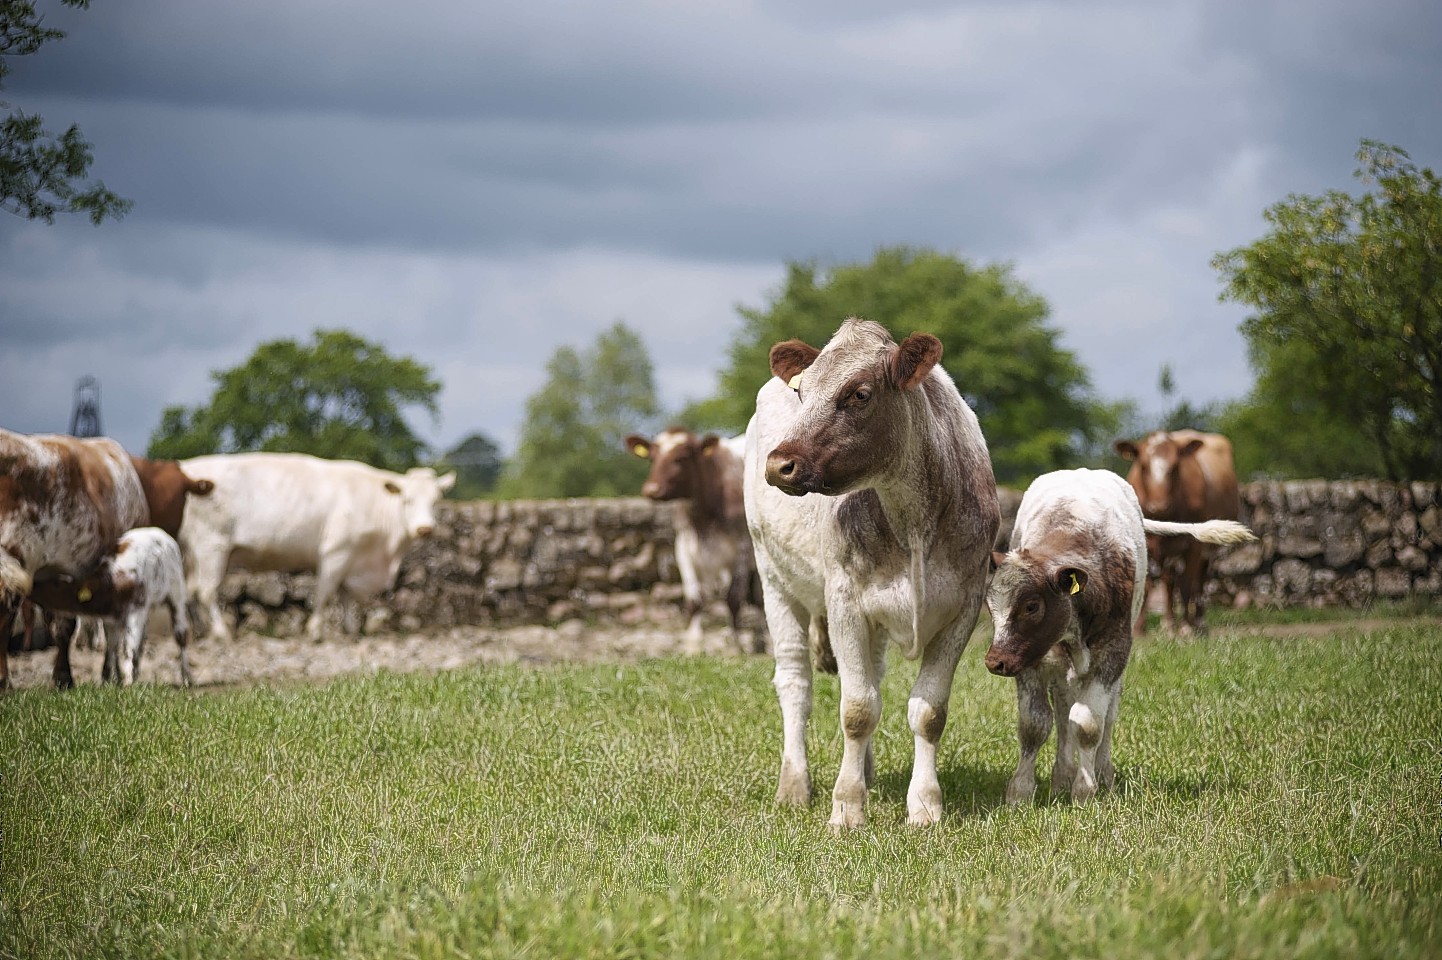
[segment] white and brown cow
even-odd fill
[[[838,667],[844,752],[832,796],[832,829],[863,825],[864,801],[874,770],[872,737],[881,713],[880,684],[890,643],[921,664],[906,710],[916,752],[907,801],[909,823],[932,824],[942,816],[942,796],[936,769],[936,748],[945,726],[955,669],[975,625],[986,585],[989,557],[1000,518],[993,473],[978,421],[940,365],[941,341],[919,332],[896,344],[881,325],[852,317],[821,351],[794,339],[771,348],[772,378],[761,389],[747,434],[745,495],[776,663],[774,680],[783,719],[783,747],[777,801],[805,805],[812,792],[805,738],[812,702],[808,631],[828,634]]]
[[[1185,430],[1153,432],[1138,442],[1119,440],[1113,445],[1119,455],[1133,462],[1127,478],[1136,493],[1146,518],[1162,521],[1192,523],[1216,519],[1237,521],[1240,517],[1240,498],[1230,441],[1224,435]],[[1151,558],[1158,567],[1165,596],[1164,625],[1169,631],[1175,626],[1173,607],[1179,600],[1183,633],[1200,632],[1205,628],[1205,586],[1214,549],[1211,545],[1186,538],[1150,539]],[[1145,630],[1145,613],[1139,615],[1137,632]]]
[[[1005,794],[1009,803],[1029,801],[1034,791],[1036,757],[1055,724],[1059,741],[1052,776],[1052,792],[1069,789],[1074,803],[1091,799],[1099,784],[1110,786],[1114,778],[1110,746],[1137,614],[1142,606],[1147,564],[1147,536],[1186,536],[1214,544],[1254,539],[1249,530],[1232,520],[1187,524],[1145,520],[1136,495],[1126,481],[1111,471],[1079,469],[1052,472],[1036,479],[1022,498],[1007,554],[994,554],[995,573],[986,599],[996,630],[984,663],[993,674],[1017,679],[1020,761]]]
[[[142,527],[126,532],[93,570],[77,579],[68,576],[35,583],[32,596],[44,609],[102,618],[107,624],[103,679],[129,685],[138,674],[145,635],[152,607],[163,604],[168,608],[172,631],[179,648],[180,682],[189,687],[193,682],[188,657],[190,635],[182,557],[178,544],[168,533],[157,527]]]
[[[0,429],[0,636],[8,642],[13,616],[36,582],[59,576],[80,576],[90,571],[125,531],[148,522],[148,507],[133,465],[121,446],[108,438],[82,439],[59,435],[23,435]],[[58,644],[53,672],[55,684],[63,688],[73,685],[69,660],[71,630],[66,629]],[[10,686],[6,644],[0,644],[0,690]]]
[[[682,583],[688,627],[685,640],[690,648],[698,650],[702,639],[702,609],[712,600],[724,596],[729,610],[732,643],[742,652],[751,652],[742,637],[740,614],[748,597],[755,570],[755,559],[745,518],[742,487],[743,475],[744,437],[723,440],[713,434],[702,436],[675,425],[651,439],[638,435],[629,435],[624,443],[633,454],[652,463],[640,493],[652,500],[674,503],[675,557]]]
[[[325,604],[343,590],[349,599],[365,599],[392,588],[405,551],[415,539],[429,535],[435,526],[433,506],[455,481],[454,472],[438,477],[431,468],[414,468],[402,475],[353,461],[329,460],[298,453],[240,453],[203,456],[181,462],[184,473],[195,480],[214,482],[213,493],[190,503],[179,533],[190,589],[208,613],[210,636],[227,640],[231,633],[219,606],[219,588],[227,570],[317,572],[307,631],[312,638],[319,638]]]

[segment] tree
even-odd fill
[[[454,447],[445,452],[436,466],[438,470],[453,470],[457,475],[457,481],[447,495],[451,499],[465,500],[478,499],[488,496],[495,488],[503,466],[499,446],[489,437],[479,433],[474,433],[467,436]]]
[[[1429,169],[1419,169],[1401,148],[1363,139],[1355,176],[1371,189],[1356,198],[1336,189],[1319,196],[1292,195],[1264,212],[1271,231],[1252,244],[1217,255],[1212,262],[1226,283],[1221,298],[1247,304],[1256,311],[1241,324],[1257,380],[1250,397],[1227,413],[1230,428],[1256,434],[1233,438],[1257,443],[1281,437],[1289,441],[1274,451],[1268,472],[1282,476],[1301,473],[1333,475],[1382,470],[1391,479],[1442,477],[1442,181]]]
[[[628,433],[652,429],[659,412],[654,385],[653,368],[642,340],[619,320],[583,354],[568,346],[559,347],[546,365],[547,383],[527,401],[517,456],[501,482],[504,496],[538,498],[630,495],[638,492],[647,472],[647,464],[624,450],[623,441]]]
[[[842,265],[820,274],[815,264],[791,263],[781,291],[765,309],[738,308],[745,323],[729,349],[729,363],[721,373],[718,396],[690,407],[683,418],[699,427],[740,433],[753,411],[756,392],[770,375],[768,353],[773,343],[795,337],[821,347],[847,316],[858,315],[884,324],[898,341],[913,331],[930,332],[944,343],[943,365],[979,417],[999,482],[1020,485],[1047,470],[1077,465],[1114,438],[1121,408],[1100,403],[1092,394],[1087,375],[1072,352],[1058,346],[1059,331],[1047,326],[1048,304],[1018,280],[1005,264],[977,267],[955,257],[931,251],[901,247],[881,249],[869,264]]]
[[[84,212],[96,226],[106,217],[121,218],[133,204],[115,194],[98,181],[91,185],[83,183],[93,159],[91,147],[74,124],[57,138],[44,129],[42,117],[16,110],[0,121],[0,208],[20,216],[52,223],[57,212]],[[43,26],[43,17],[35,10],[35,0],[0,0],[0,90],[9,71],[9,57],[34,55],[45,44],[64,38],[65,32]],[[61,0],[67,6],[86,10],[91,0]]]
[[[1215,405],[1194,406],[1188,399],[1174,400],[1176,393],[1175,379],[1170,364],[1164,363],[1159,372],[1158,387],[1169,407],[1162,415],[1158,429],[1166,431],[1189,429],[1205,432],[1212,432],[1215,428],[1218,412]]]
[[[197,408],[167,407],[149,445],[148,457],[183,458],[208,453],[264,450],[303,452],[326,458],[359,460],[384,469],[403,470],[415,465],[427,448],[414,434],[401,414],[404,406],[420,406],[436,417],[440,383],[431,377],[429,368],[412,359],[391,357],[382,347],[343,330],[317,330],[309,346],[287,338],[263,343],[241,367],[211,373],[218,386],[208,404]]]

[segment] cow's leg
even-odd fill
[[[1184,628],[1190,632],[1201,633],[1205,628],[1205,606],[1204,589],[1209,566],[1209,551],[1203,544],[1195,544],[1186,557],[1186,564],[1182,577],[1182,597]]]
[[[1166,631],[1172,634],[1176,629],[1176,624],[1174,616],[1175,597],[1177,590],[1175,567],[1170,558],[1168,559],[1162,561],[1160,574],[1163,587],[1164,602],[1163,617],[1163,624]]]
[[[19,605],[19,600],[0,600],[0,692],[10,687],[8,660],[8,649],[12,625]]]
[[[179,667],[181,683],[190,688],[194,683],[188,656],[188,648],[191,630],[183,595],[166,601],[170,615],[173,634],[179,650]]]
[[[77,628],[77,618],[68,614],[55,614],[51,620],[52,636],[56,645],[56,651],[52,673],[52,682],[57,689],[73,689],[74,683],[70,660],[71,645]]]
[[[699,574],[696,567],[696,552],[701,548],[695,537],[678,534],[675,554],[678,570],[682,580],[683,596],[683,608],[688,624],[682,642],[687,653],[700,653],[703,637],[701,612],[704,605]]]
[[[925,649],[916,681],[913,685],[907,707],[908,722],[914,736],[914,756],[912,776],[907,794],[908,824],[922,826],[939,822],[943,811],[943,800],[937,773],[936,757],[937,747],[946,725],[950,695],[957,664],[974,627],[980,603],[979,596],[970,606],[970,617],[963,613],[955,626],[934,639]]]
[[[213,551],[197,552],[193,559],[193,570],[188,573],[190,587],[208,621],[207,637],[217,641],[229,641],[232,637],[232,632],[219,603],[219,592],[228,564],[228,551]]]
[[[97,629],[104,650],[102,672],[102,681],[118,683],[120,675],[118,665],[119,638],[120,629],[114,624],[107,626],[104,620],[97,620]]]
[[[1038,754],[1050,735],[1053,725],[1053,712],[1045,680],[1037,668],[1027,668],[1017,676],[1019,762],[1015,772],[1007,786],[1006,801],[1009,805],[1031,801],[1035,791],[1035,767]]]
[[[865,769],[873,733],[880,717],[881,705],[879,681],[874,668],[876,658],[872,649],[873,640],[861,622],[846,623],[833,613],[827,617],[837,658],[841,693],[840,714],[844,742],[842,759],[833,791],[833,805],[829,824],[833,830],[859,827],[865,824],[865,802],[867,789]]]
[[[131,685],[137,677],[141,651],[149,615],[149,608],[143,605],[134,605],[127,613],[112,624],[113,629],[108,632],[120,635],[120,647],[118,659],[119,673],[118,681],[122,687]]]
[[[1068,726],[1072,729],[1077,745],[1077,767],[1070,787],[1073,803],[1083,803],[1093,798],[1097,790],[1096,763],[1108,716],[1112,711],[1112,702],[1119,690],[1119,684],[1106,685],[1096,680],[1087,680],[1083,684],[1075,701],[1068,711]]]
[[[22,649],[27,652],[32,649],[35,620],[35,605],[27,599],[21,602],[20,613],[22,622],[23,640]],[[4,637],[8,648],[9,634],[9,625],[7,622]]]
[[[775,669],[773,681],[782,715],[783,735],[782,758],[776,799],[779,804],[804,805],[810,802],[811,788],[806,743],[806,732],[812,708],[812,670],[807,634],[808,614],[783,594],[779,588],[766,583],[764,605],[768,626],[773,639]]]
[[[1111,755],[1111,743],[1122,691],[1122,683],[1118,680],[1110,699],[1102,733],[1101,741],[1097,751],[1095,771],[1097,785],[1111,788],[1115,781],[1115,770]]]
[[[347,574],[352,551],[343,548],[322,553],[318,567],[315,590],[312,600],[312,610],[307,622],[306,631],[309,638],[315,642],[321,639],[326,605],[338,592]]]
[[[1051,776],[1051,793],[1055,797],[1065,790],[1071,790],[1076,774],[1078,759],[1077,731],[1068,719],[1074,702],[1074,692],[1064,677],[1056,677],[1050,683],[1048,688],[1057,734],[1057,752]]]

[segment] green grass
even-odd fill
[[[835,679],[820,681],[811,744],[818,800],[802,811],[773,805],[780,725],[765,659],[682,658],[625,665],[481,668],[435,676],[383,675],[316,686],[187,693],[169,688],[22,690],[0,699],[0,955],[19,957],[761,957],[954,956],[1013,957],[1421,957],[1442,955],[1442,628],[1399,624],[1369,634],[1345,627],[1321,637],[1282,641],[1240,631],[1189,643],[1152,635],[1140,641],[1129,670],[1116,743],[1119,788],[1084,809],[1051,800],[1011,809],[1000,801],[1015,758],[1013,686],[986,674],[974,645],[960,667],[939,765],[949,810],[939,828],[917,831],[904,825],[911,747],[903,703],[916,666],[896,661],[889,677],[867,828],[835,838],[824,827],[840,752]]]

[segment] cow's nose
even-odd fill
[[[429,525],[424,525],[417,528],[416,535],[421,538],[428,537],[433,531],[433,527]]]
[[[659,485],[650,481],[643,483],[641,490],[642,495],[651,498],[656,497],[659,492]]]
[[[1016,672],[1012,665],[1004,657],[994,650],[989,650],[984,659],[985,666],[992,674],[1004,677],[1013,676]]]
[[[775,463],[773,469],[777,475],[786,479],[791,479],[795,473],[796,465],[794,459],[786,459]]]

